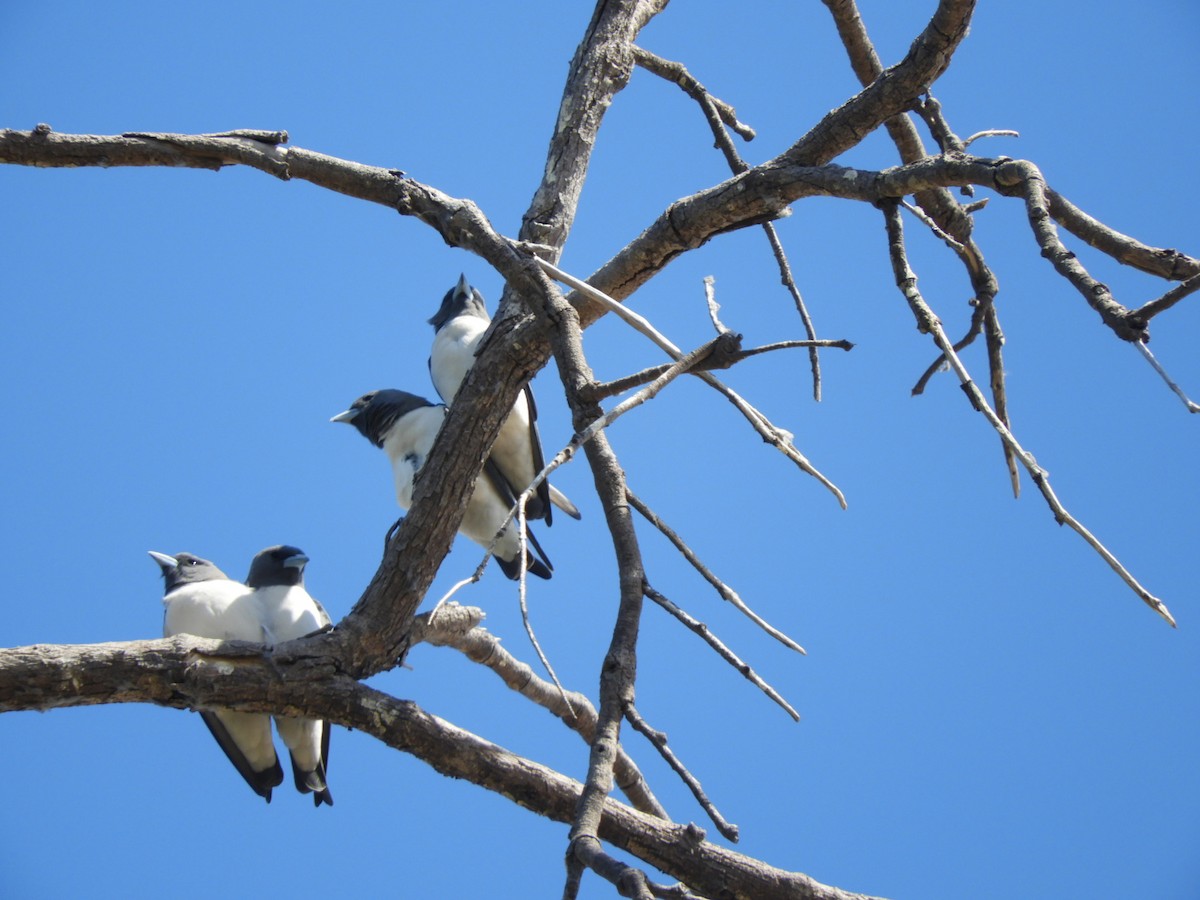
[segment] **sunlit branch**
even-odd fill
[[[1143,601],[1174,627],[1176,621],[1163,602],[1144,588],[1100,541],[1065,509],[1050,486],[1047,472],[1039,466],[1033,456],[1022,448],[1012,433],[991,408],[963,365],[936,316],[916,288],[916,277],[909,265],[904,247],[903,226],[898,203],[892,201],[881,204],[885,217],[889,242],[889,251],[896,283],[908,302],[921,330],[931,335],[960,381],[972,405],[985,417],[1024,466],[1043,495],[1059,523],[1068,525],[1084,539]]]
[[[799,468],[815,478],[835,496],[842,508],[846,508],[846,500],[840,489],[814,467],[794,445],[791,434],[772,424],[763,414],[708,372],[696,372],[696,376],[717,390],[736,407],[764,439],[796,464]],[[586,283],[539,258],[537,262],[556,279],[604,306],[651,339],[672,358],[678,360],[682,355],[680,349],[662,335],[644,318]]]
[[[693,775],[670,748],[666,734],[651,727],[638,712],[634,704],[630,703],[625,706],[625,716],[633,728],[647,739],[684,783],[721,834],[730,841],[737,842],[739,835],[738,825],[728,822],[708,797],[697,778]]]

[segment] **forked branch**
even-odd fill
[[[1066,524],[1079,534],[1144,602],[1174,627],[1176,622],[1164,603],[1143,587],[1109,550],[1086,528],[1067,511],[1051,488],[1047,472],[1039,466],[1033,456],[1021,447],[1012,433],[992,409],[960,360],[941,324],[916,287],[916,277],[909,265],[904,245],[903,224],[897,201],[890,201],[880,204],[885,216],[891,261],[896,282],[909,304],[921,331],[930,334],[960,381],[973,407],[985,417],[1028,472],[1046,500],[1059,524]]]

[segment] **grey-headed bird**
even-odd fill
[[[333,417],[331,421],[351,424],[372,443],[386,452],[392,464],[398,505],[407,510],[412,504],[414,478],[424,464],[447,412],[446,407],[400,390],[386,389],[372,392],[357,399],[347,410]],[[490,457],[475,485],[459,530],[469,538],[485,548],[490,545],[515,501],[511,488]],[[508,522],[493,552],[503,572],[511,579],[519,578],[519,534],[515,518]],[[526,557],[527,572],[545,579],[551,578],[552,566],[531,532],[527,531],[528,542]]]
[[[482,294],[468,283],[464,273],[455,287],[446,293],[436,314],[427,321],[436,329],[429,362],[430,375],[439,396],[447,404],[451,403],[467,373],[474,363],[479,342],[491,322]],[[525,490],[544,466],[543,452],[536,424],[537,413],[531,388],[528,384],[516,400],[491,449],[491,457],[515,496]],[[526,503],[526,516],[531,519],[544,519],[548,526],[552,520],[552,504],[577,520],[581,517],[578,508],[545,479]]]
[[[165,582],[164,636],[187,634],[213,639],[267,642],[258,600],[250,588],[229,578],[213,563],[188,553],[172,555],[149,551],[161,569]],[[200,716],[230,761],[252,789],[270,803],[273,788],[283,781],[283,773],[274,748],[269,715],[228,710],[216,711],[201,710]]]
[[[303,570],[309,559],[300,549],[291,546],[279,545],[264,549],[254,557],[246,581],[258,602],[268,643],[276,644],[306,636],[330,627],[331,619],[323,608],[307,591],[303,582]],[[312,793],[315,806],[334,804],[326,782],[331,724],[326,721],[275,716],[276,727],[290,753],[295,786],[302,793]]]

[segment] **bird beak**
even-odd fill
[[[303,569],[309,560],[309,557],[301,553],[290,556],[283,563],[284,568],[292,568]]]
[[[456,286],[456,292],[466,294],[469,298],[470,294],[470,285],[466,277],[465,273],[460,274],[460,278]]]
[[[157,562],[164,571],[177,568],[178,562],[175,557],[155,551],[148,551],[149,555]]]
[[[356,418],[360,411],[360,410],[349,409],[336,415],[329,420],[330,422],[339,423],[350,423]]]

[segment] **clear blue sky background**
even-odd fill
[[[822,336],[855,341],[855,351],[824,355],[825,401],[813,404],[803,353],[756,358],[729,375],[849,497],[848,511],[755,437],[727,403],[695,383],[678,384],[610,433],[633,486],[758,610],[809,648],[808,658],[789,653],[720,602],[653,532],[643,531],[651,583],[704,620],[801,710],[797,725],[656,608],[645,612],[638,703],[741,831],[743,851],[842,887],[900,898],[1200,897],[1200,616],[1196,589],[1197,421],[1038,255],[1018,202],[996,197],[977,218],[979,241],[999,278],[1014,428],[1067,503],[1178,615],[1177,632],[1148,610],[1073,533],[1058,527],[1030,482],[1013,501],[994,435],[946,375],[916,399],[908,391],[934,354],[891,282],[880,214],[865,205],[805,200],[779,228]],[[293,542],[310,553],[309,587],[339,619],[375,572],[384,532],[396,516],[387,461],[352,430],[326,421],[364,391],[389,385],[427,394],[428,315],[462,271],[495,303],[502,284],[481,262],[388,210],[252,171],[0,169],[4,295],[0,387],[5,411],[1,644],[114,641],[159,635],[161,582],[146,549],[196,551],[240,577],[260,547]],[[295,145],[389,168],[478,203],[500,230],[513,235],[539,177],[568,62],[590,14],[590,3],[198,5],[11,1],[0,7],[0,126],[88,133],[288,129]],[[146,705],[0,715],[6,798],[0,820],[0,894],[8,898],[210,896],[215,883],[235,894],[548,897],[560,891],[566,830],[352,732],[333,735],[330,810],[282,788],[269,807],[249,793],[194,715]],[[1152,244],[1200,252],[1196,174],[1199,11],[1193,1],[1146,3],[985,3],[937,92],[956,130],[1019,129],[975,149],[1037,161],[1052,185],[1092,214]],[[857,88],[822,4],[677,2],[644,32],[643,46],[684,63],[759,131],[746,159],[769,159]],[[727,175],[697,110],[677,89],[638,71],[607,117],[563,266],[589,274],[674,200]],[[530,593],[533,621],[564,682],[594,695],[617,598],[610,546],[580,461],[557,478],[586,516],[540,532],[556,576]],[[632,302],[684,348],[710,337],[700,279],[714,274],[724,321],[754,344],[803,336],[759,231],[725,236],[671,266]],[[451,651],[419,647],[410,665],[372,683],[521,753],[582,778],[587,751],[577,738]],[[960,266],[909,221],[919,285],[956,336],[966,327],[969,289]],[[1197,299],[1156,321],[1152,347],[1181,383],[1200,396]],[[642,338],[607,320],[585,335],[592,366],[607,379],[661,360]],[[861,4],[885,62],[898,61],[935,4]],[[532,660],[510,584],[493,571],[460,599],[482,606],[509,650]],[[1167,288],[1067,241],[1130,306]],[[641,739],[627,744],[676,819],[703,817]],[[571,437],[553,366],[537,379],[543,438],[551,451]],[[476,548],[460,539],[432,591],[438,595],[478,562]],[[878,169],[896,161],[888,142],[874,137],[839,162]],[[986,376],[981,346],[964,355],[977,379]],[[593,878],[584,897],[614,896]]]

